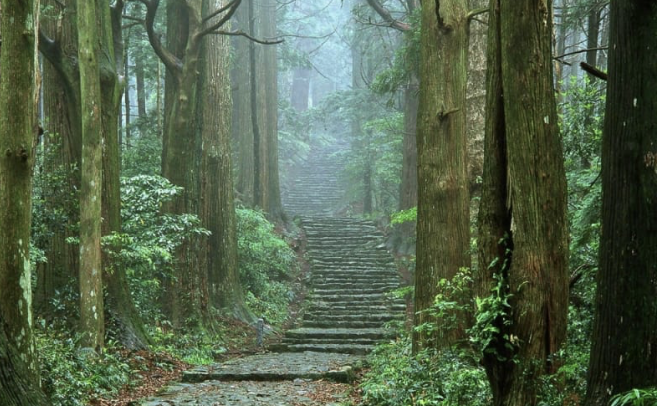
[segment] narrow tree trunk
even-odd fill
[[[417,200],[418,189],[417,166],[416,126],[418,110],[418,79],[416,74],[413,74],[405,90],[404,97],[404,121],[403,152],[403,159],[399,201],[399,210],[406,210],[417,206]]]
[[[117,72],[124,66],[122,58],[124,54],[120,25],[122,8],[118,2],[112,7],[105,2],[99,11],[98,21],[102,31],[101,43],[103,48],[101,53],[102,57],[100,61],[101,71],[102,112],[103,156],[103,187],[102,210],[103,216],[102,235],[122,232],[122,227],[120,210],[121,206],[120,189],[120,152],[118,120],[120,109],[121,97],[125,82],[121,81]],[[107,288],[107,300],[106,307],[113,320],[113,330],[117,335],[118,340],[126,347],[133,350],[146,348],[150,341],[144,327],[144,323],[133,302],[123,266],[119,264],[111,264],[107,255],[103,256],[105,284]]]
[[[468,38],[467,4],[465,0],[452,0],[439,3],[423,2],[422,7],[421,38],[420,88],[417,138],[418,156],[418,188],[417,261],[415,288],[415,308],[414,325],[419,326],[428,323],[436,326],[436,319],[425,311],[433,305],[437,290],[437,284],[443,278],[450,279],[463,267],[470,267],[469,242],[469,198],[467,168],[467,144],[465,124]],[[413,349],[417,351],[425,347],[444,347],[452,344],[463,335],[463,326],[459,326],[450,332],[436,330],[430,335],[414,332]]]
[[[79,65],[81,88],[82,122],[82,173],[80,200],[80,327],[82,335],[79,345],[101,351],[104,345],[104,324],[101,249],[100,245],[101,229],[102,171],[101,104],[100,73],[97,57],[99,53],[99,33],[97,29],[96,6],[94,1],[77,1],[78,47]]]
[[[138,57],[135,60],[135,64],[134,68],[135,74],[135,81],[137,97],[137,104],[138,108],[137,111],[139,118],[143,118],[147,115],[146,108],[145,76],[144,67],[142,59]]]
[[[285,216],[282,205],[280,191],[278,156],[278,98],[277,75],[277,45],[264,45],[263,51],[265,105],[266,111],[264,128],[267,142],[266,150],[267,194],[267,210],[270,221],[277,223],[284,220]],[[264,0],[262,4],[263,13],[262,34],[263,38],[272,41],[277,35],[276,21],[277,3],[273,0]]]
[[[594,320],[586,402],[588,406],[608,405],[610,396],[633,389],[655,386],[656,378],[656,221],[656,2],[635,0],[611,2],[608,77],[608,86],[602,146],[602,229]]]
[[[232,125],[238,160],[237,165],[237,182],[236,189],[239,197],[243,203],[249,205],[253,203],[254,161],[252,112],[251,103],[251,75],[250,44],[248,40],[244,38],[236,37],[234,41],[233,76],[232,92],[234,105]],[[237,11],[235,17],[238,28],[246,32],[249,28],[249,4],[244,4]]]

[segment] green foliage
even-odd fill
[[[79,209],[79,196],[73,185],[74,180],[79,177],[79,169],[74,165],[65,165],[61,163],[63,154],[61,137],[46,131],[43,135],[43,147],[37,150],[33,188],[32,229],[31,241],[36,248],[45,249],[50,238],[57,234],[62,233],[66,230],[73,231],[77,230],[77,221]]]
[[[414,356],[411,351],[411,341],[406,338],[391,343],[379,345],[368,357],[368,362],[371,368],[366,374],[360,385],[363,395],[364,404],[371,406],[396,406],[427,405],[456,406],[461,405],[482,406],[490,404],[491,396],[485,372],[473,359],[460,352],[449,350],[439,353],[432,350],[424,350]]]
[[[408,83],[412,74],[418,72],[420,49],[420,13],[421,9],[419,6],[409,18],[408,22],[412,29],[404,33],[404,40],[403,45],[396,50],[392,66],[383,70],[377,74],[371,86],[372,91],[378,94],[394,94]]]
[[[640,389],[633,389],[627,392],[613,396],[610,403],[610,406],[652,406],[657,404],[657,392],[655,386],[654,388]]]
[[[157,126],[155,122],[156,118],[155,113],[140,118],[131,123],[131,128],[139,129],[139,135],[131,138],[129,147],[124,148],[121,155],[122,161],[121,175],[128,178],[143,175],[158,176],[161,172],[161,165],[162,143],[160,135],[155,132]]]
[[[35,336],[41,370],[42,383],[44,391],[49,397],[54,406],[81,406],[88,405],[91,398],[100,397],[110,397],[118,394],[119,389],[130,382],[131,370],[127,362],[116,354],[113,342],[107,342],[104,355],[89,354],[82,352],[76,344],[75,340],[55,329],[44,327],[35,329]]]
[[[192,334],[186,334],[164,329],[160,327],[154,327],[150,334],[153,340],[152,351],[166,353],[185,362],[195,365],[208,365],[216,361],[217,357],[223,354],[227,351],[223,344],[221,337],[206,333]]]
[[[236,210],[237,218],[238,250],[238,261],[241,282],[247,293],[246,302],[253,313],[273,324],[279,324],[287,317],[287,305],[293,299],[293,295],[287,283],[296,267],[296,256],[284,240],[279,237],[274,231],[274,226],[267,220],[262,212],[246,208],[238,207]]]
[[[116,233],[103,238],[102,244],[112,261],[112,266],[120,264],[125,270],[137,308],[141,310],[146,320],[161,320],[161,314],[156,305],[161,292],[160,281],[163,277],[173,277],[174,253],[176,248],[186,240],[200,236],[208,235],[208,231],[201,227],[200,219],[190,214],[174,215],[162,213],[161,208],[164,203],[170,201],[181,193],[182,189],[173,185],[163,177],[141,175],[130,178],[121,178],[122,204],[121,212],[123,225],[122,233]]]
[[[416,222],[417,218],[417,206],[409,209],[396,212],[391,215],[391,225],[401,224],[407,222]]]

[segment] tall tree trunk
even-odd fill
[[[233,136],[237,150],[237,182],[236,189],[239,197],[244,204],[252,204],[253,200],[254,165],[253,132],[251,101],[251,80],[250,43],[246,38],[236,37],[233,42],[234,48],[232,84],[234,111],[232,122]],[[248,4],[243,4],[236,12],[235,21],[238,25],[237,29],[249,31],[249,9]]]
[[[537,405],[536,393],[540,376],[554,369],[548,357],[558,351],[565,337],[568,300],[568,240],[566,213],[566,186],[553,89],[551,54],[551,3],[526,0],[512,3],[495,0],[491,2],[489,16],[489,44],[486,149],[486,158],[480,220],[480,240],[479,244],[481,272],[477,279],[484,284],[477,288],[480,293],[488,292],[495,283],[490,273],[497,273],[505,290],[501,295],[511,294],[509,313],[500,316],[494,323],[500,332],[491,343],[484,356],[484,362],[494,395],[494,405]],[[511,323],[502,323],[505,316]]]
[[[33,170],[37,135],[36,108],[38,96],[38,77],[36,73],[38,57],[36,46],[37,36],[39,1],[25,1],[2,0],[0,4],[0,31],[2,35],[0,60],[0,151],[0,226],[0,403],[10,405],[47,404],[41,393],[38,362],[32,331],[33,322],[32,307],[31,272],[29,259]]]
[[[81,347],[90,347],[100,352],[104,346],[104,320],[101,251],[100,243],[101,231],[102,169],[102,151],[101,122],[102,106],[98,57],[99,53],[99,33],[97,28],[96,9],[95,1],[77,1],[78,49],[82,115],[82,154],[80,206],[80,328],[82,336],[80,342]]]
[[[121,98],[125,82],[121,80],[118,71],[123,68],[123,42],[121,34],[121,15],[123,3],[119,0],[112,7],[104,2],[97,17],[101,30],[102,57],[100,61],[101,80],[103,153],[103,187],[102,210],[103,215],[102,232],[103,236],[122,232],[120,186],[120,148],[119,139],[120,131],[118,127]],[[121,264],[110,264],[108,255],[104,255],[104,281],[107,288],[107,300],[106,307],[112,319],[118,340],[126,347],[133,350],[145,348],[151,341],[145,330],[143,321],[133,302],[125,271]],[[118,250],[122,247],[112,247]]]
[[[417,154],[416,135],[418,107],[418,96],[419,88],[417,75],[413,72],[411,77],[404,92],[404,125],[403,148],[403,159],[399,201],[399,210],[406,210],[417,206],[418,185],[417,168]]]
[[[57,196],[48,204],[61,204],[67,220],[54,226],[48,231],[51,235],[43,248],[48,261],[38,266],[37,281],[35,293],[35,312],[49,320],[55,314],[52,299],[57,293],[65,291],[71,280],[75,281],[76,290],[79,271],[79,250],[77,246],[66,242],[67,238],[74,237],[73,226],[77,224],[79,217],[78,205],[67,204],[80,188],[79,160],[81,152],[80,131],[79,74],[69,61],[77,60],[77,33],[74,14],[61,11],[56,19],[43,19],[40,29],[52,38],[56,38],[58,44],[56,53],[43,52],[47,62],[43,62],[43,91],[42,102],[44,119],[43,128],[52,136],[44,137],[44,149],[56,151],[44,165],[43,171],[50,172],[63,170],[72,175],[64,181],[64,185],[58,184],[47,192],[48,196]],[[54,7],[58,4],[47,1],[44,5]],[[40,41],[41,48],[48,45]],[[61,50],[71,53],[64,55]],[[57,56],[53,62],[53,54]]]
[[[253,198],[252,205],[266,212],[269,210],[268,187],[267,140],[266,119],[268,118],[265,97],[265,83],[263,49],[252,41],[249,45],[251,112],[253,139],[253,172],[254,176],[253,185]],[[262,32],[255,27],[262,27],[262,19],[265,17],[261,6],[255,4],[255,0],[249,0],[249,31],[254,35],[261,36]]]
[[[282,205],[280,190],[278,156],[278,119],[277,48],[276,44],[264,45],[263,53],[265,105],[266,111],[264,129],[267,144],[266,148],[267,194],[267,210],[270,221],[276,223],[284,220],[285,216]],[[264,39],[272,41],[277,35],[276,19],[277,13],[277,3],[273,0],[264,0],[262,4],[262,35]]]
[[[467,4],[465,0],[435,2],[424,2],[422,6],[420,84],[419,106],[417,130],[418,164],[418,195],[417,262],[415,288],[415,308],[414,325],[419,326],[425,323],[436,324],[437,320],[425,311],[433,305],[437,291],[437,284],[442,278],[451,279],[461,267],[470,267],[469,242],[469,198],[467,168],[467,144],[465,124],[468,38]],[[455,342],[464,333],[460,325],[449,333],[439,328],[430,335],[414,332],[413,349],[417,351],[425,347],[445,347]]]
[[[199,103],[201,125],[202,149],[202,163],[201,168],[202,184],[201,215],[203,226],[212,233],[208,239],[204,255],[207,259],[207,270],[212,304],[229,315],[245,322],[254,322],[254,317],[246,307],[242,287],[240,283],[238,269],[237,241],[230,145],[230,127],[232,108],[230,93],[229,62],[230,45],[227,37],[219,36],[208,36],[204,40],[200,81],[201,97],[204,103]],[[206,14],[227,5],[225,0],[207,0]]]
[[[134,68],[135,76],[135,81],[137,98],[137,102],[138,110],[137,108],[138,117],[142,119],[146,117],[146,101],[145,80],[145,76],[144,65],[142,59],[138,57],[139,58],[135,58],[135,64]]]
[[[655,386],[656,374],[656,184],[656,2],[635,0],[611,2],[608,74],[608,85],[602,147],[602,231],[595,303],[595,314],[589,370],[586,405],[607,405],[612,395],[633,389]]]

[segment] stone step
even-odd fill
[[[323,311],[332,314],[354,313],[373,312],[373,313],[390,312],[395,311],[404,314],[407,307],[406,303],[400,302],[386,305],[357,304],[338,306],[334,303],[314,302],[309,306],[307,311]]]
[[[249,357],[234,359],[223,363],[197,367],[183,373],[183,382],[196,383],[210,380],[221,381],[278,381],[300,379],[308,379],[312,380],[325,379],[340,382],[351,382],[354,378],[354,365],[360,362],[360,358],[355,358],[339,351],[324,351],[308,352],[298,348],[290,353],[270,353],[254,355]],[[326,353],[337,353],[331,356]]]
[[[324,290],[329,289],[340,289],[344,288],[359,289],[364,289],[369,287],[374,288],[386,289],[386,291],[397,289],[399,287],[399,283],[391,282],[393,283],[383,282],[374,282],[374,280],[360,280],[344,279],[346,280],[340,281],[331,280],[331,282],[323,281],[312,281],[312,285],[314,289]]]
[[[360,297],[364,295],[377,294],[381,294],[388,293],[395,289],[387,287],[372,287],[368,288],[352,288],[330,289],[325,289],[315,288],[313,289],[310,297],[315,298],[329,296],[343,295],[348,296]]]
[[[360,355],[364,355],[370,352],[374,347],[374,345],[355,344],[348,343],[336,344],[315,344],[311,343],[299,344],[282,344],[279,345],[279,351],[294,352],[304,352],[311,351],[315,352],[334,353]]]
[[[340,321],[334,320],[330,321],[326,320],[304,320],[302,323],[302,327],[311,328],[343,328],[347,329],[368,328],[374,328],[383,327],[384,322],[378,321],[355,321],[346,321],[344,320]]]
[[[302,327],[297,329],[289,330],[285,333],[285,337],[290,338],[328,339],[334,340],[339,339],[347,340],[356,339],[365,339],[382,340],[394,337],[394,335],[392,331],[382,328],[306,328]]]
[[[404,314],[379,313],[367,314],[360,313],[346,314],[332,314],[321,312],[306,312],[304,315],[304,321],[315,321],[319,320],[323,321],[350,322],[357,322],[361,321],[368,322],[377,322],[384,323],[389,321],[403,319]]]
[[[342,338],[337,340],[329,338],[330,339],[324,338],[325,339],[317,338],[310,338],[306,337],[302,338],[295,338],[283,337],[285,338],[280,342],[287,345],[294,344],[313,344],[317,345],[328,344],[344,344],[345,342]],[[349,339],[349,344],[368,345],[373,345],[377,343],[382,342],[382,339],[362,338]]]

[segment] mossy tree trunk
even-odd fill
[[[419,109],[417,126],[418,180],[417,263],[415,285],[415,307],[414,326],[420,326],[426,323],[438,327],[430,334],[415,332],[413,339],[414,352],[426,347],[444,347],[452,344],[463,335],[463,326],[457,326],[449,332],[436,326],[437,320],[426,311],[434,304],[438,283],[442,278],[451,279],[462,267],[470,268],[469,241],[469,198],[467,168],[467,139],[465,126],[468,37],[468,8],[465,0],[422,2],[420,81]]]
[[[656,378],[656,160],[656,1],[626,0],[611,2],[608,65],[608,86],[602,144],[602,230],[595,302],[595,315],[589,368],[586,406],[608,405],[610,396],[633,389],[655,386]]]
[[[82,336],[80,342],[81,347],[90,347],[100,352],[104,346],[104,319],[101,250],[100,241],[101,237],[102,167],[102,107],[100,80],[100,71],[98,61],[99,49],[99,35],[96,16],[97,11],[95,1],[78,1],[76,6],[78,34],[78,56],[79,62],[82,129],[82,143],[80,209],[80,329]]]
[[[200,152],[202,143],[198,129],[197,104],[201,92],[198,87],[202,53],[202,41],[207,34],[215,34],[233,16],[241,0],[234,0],[215,10],[210,10],[209,14],[203,15],[203,4],[201,0],[173,1],[167,4],[168,36],[168,47],[164,47],[154,29],[154,22],[160,0],[141,0],[147,9],[146,24],[149,40],[156,53],[167,68],[168,82],[163,145],[162,174],[172,183],[183,188],[184,192],[165,207],[165,211],[174,214],[188,213],[201,215],[201,201],[208,198],[201,193],[200,169],[202,161]],[[168,312],[174,327],[204,330],[210,326],[210,302],[207,279],[207,270],[199,265],[207,260],[199,257],[204,254],[199,248],[203,245],[193,241],[186,241],[177,250],[177,277],[166,286],[166,297]]]
[[[39,8],[39,2],[27,1],[1,0],[0,5],[0,30],[2,37],[0,56],[0,177],[0,297],[0,403],[8,405],[47,405],[40,388],[39,367],[32,332],[33,321],[32,306],[31,273],[29,256],[30,242],[33,166],[35,161],[35,148],[38,131],[36,116],[38,89],[36,70],[38,61],[36,48],[38,21],[35,17]]]
[[[548,356],[558,351],[565,337],[568,300],[568,237],[566,213],[566,184],[553,88],[551,53],[551,5],[549,1],[538,2],[527,0],[512,3],[496,0],[490,3],[489,27],[485,153],[483,188],[479,220],[479,253],[480,273],[477,277],[477,292],[486,296],[495,282],[491,274],[496,273],[502,278],[506,294],[511,294],[510,311],[505,315],[512,324],[502,324],[503,314],[494,322],[500,331],[484,356],[484,363],[494,396],[494,405],[516,406],[537,404],[538,377],[555,369]]]
[[[56,316],[52,300],[58,292],[65,292],[72,282],[76,291],[79,272],[79,249],[77,245],[66,242],[67,238],[77,236],[75,231],[79,218],[78,204],[72,204],[77,197],[77,192],[80,188],[81,123],[80,112],[79,78],[77,64],[77,32],[75,18],[75,13],[65,12],[68,7],[75,8],[75,3],[69,1],[62,3],[49,0],[41,3],[57,11],[57,17],[41,18],[40,30],[42,34],[39,43],[40,50],[44,56],[42,106],[45,119],[42,125],[48,134],[43,140],[45,149],[54,151],[44,163],[42,170],[46,173],[63,170],[70,175],[62,184],[53,185],[52,189],[44,190],[44,201],[51,207],[64,208],[65,220],[52,225],[49,230],[50,235],[40,248],[44,249],[47,261],[38,267],[37,282],[35,293],[35,310],[39,316],[49,320]]]
[[[98,29],[99,56],[98,67],[101,97],[101,136],[103,137],[102,218],[101,234],[105,235],[121,231],[119,173],[119,142],[118,124],[119,104],[123,89],[117,70],[122,63],[122,44],[120,32],[121,13],[123,2],[116,2],[111,6],[106,2],[97,4],[95,16]],[[48,121],[60,123],[53,129],[62,129],[64,133],[63,145],[67,152],[64,156],[71,156],[70,162],[80,163],[82,122],[81,116],[80,75],[77,59],[67,53],[71,49],[78,50],[78,44],[74,40],[78,32],[76,20],[68,13],[62,12],[61,23],[52,30],[41,34],[40,49],[57,76],[51,83],[59,94],[53,101],[48,110],[62,115]],[[104,308],[112,315],[113,328],[120,333],[118,337],[122,344],[131,349],[143,348],[151,341],[144,329],[144,324],[134,304],[127,282],[124,269],[116,264],[110,268],[110,264],[104,257],[101,261],[103,265],[103,276],[109,298]],[[75,2],[69,2],[66,6],[75,6]],[[78,180],[71,180],[71,184],[77,184]]]

